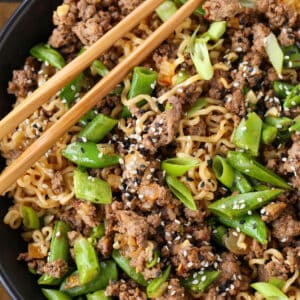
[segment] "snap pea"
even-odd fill
[[[212,234],[212,240],[219,245],[224,246],[224,238],[227,232],[227,228],[226,227],[222,225],[217,225],[219,226],[214,225],[213,227]]]
[[[69,225],[62,221],[56,221],[54,227],[51,240],[49,254],[47,260],[49,262],[53,262],[57,260],[63,260],[68,262],[69,258],[69,244],[67,235],[70,229]],[[55,278],[47,274],[43,274],[38,280],[38,284],[43,285],[57,285],[62,282],[63,278]]]
[[[161,167],[168,175],[177,176],[181,176],[189,170],[198,165],[199,165],[198,160],[192,157],[183,157],[181,158],[171,158],[167,159],[162,162]]]
[[[275,92],[278,97],[283,99],[287,97],[290,93],[293,88],[294,88],[294,85],[284,82],[278,81],[274,81],[273,86]]]
[[[146,266],[147,268],[151,268],[155,266],[159,261],[159,252],[156,248],[153,253],[153,259],[150,261],[146,263]]]
[[[85,284],[91,281],[97,276],[100,271],[100,267],[97,254],[95,249],[88,241],[88,240],[82,237],[80,237],[75,240],[74,247],[74,251],[75,261],[79,274],[79,279],[81,284]]]
[[[233,143],[240,148],[244,149],[252,155],[257,157],[259,151],[260,141],[262,126],[262,121],[258,115],[254,112],[250,112],[252,113],[248,113],[247,117],[242,120],[239,125],[234,132],[233,137]]]
[[[289,95],[288,95],[284,101],[283,105],[284,109],[289,109],[298,106],[300,103],[300,83],[298,83],[291,91]]]
[[[89,111],[79,120],[79,125],[83,127],[84,127],[97,116],[98,112],[94,109],[93,109]]]
[[[77,168],[74,172],[74,190],[75,194],[78,199],[82,199],[93,202],[99,204],[107,204],[111,203],[112,199],[112,194],[110,185],[105,181],[101,180],[100,178],[96,178],[89,176],[87,172],[82,171]]]
[[[261,138],[261,142],[264,144],[268,145],[272,144],[272,143],[276,138],[278,133],[278,129],[274,126],[264,123],[263,123],[262,127]]]
[[[300,116],[298,116],[298,117],[294,119],[294,124],[290,126],[288,130],[292,133],[293,132],[300,132]]]
[[[43,295],[49,300],[71,300],[71,297],[62,292],[62,291],[50,289],[44,289],[43,287],[42,291]]]
[[[293,122],[293,120],[287,117],[275,117],[267,116],[265,119],[265,123],[268,125],[276,127],[279,131],[284,131],[288,129],[289,127]]]
[[[282,47],[284,54],[284,58],[285,66],[288,68],[296,68],[300,67],[300,53],[298,48],[296,45],[292,45],[287,47]]]
[[[172,176],[167,175],[166,178],[166,182],[169,188],[174,195],[187,207],[192,210],[197,210],[197,207],[195,202],[190,191],[184,184],[174,177]]]
[[[30,55],[31,55],[41,61],[49,63],[52,66],[58,69],[62,69],[65,65],[65,61],[62,55],[56,50],[50,47],[49,45],[45,44],[38,44],[30,49]]]
[[[85,284],[80,284],[78,270],[66,278],[60,287],[60,290],[72,297],[83,295],[94,292],[100,290],[105,289],[109,283],[110,280],[118,280],[118,275],[117,268],[115,262],[114,263],[112,260],[100,262],[100,271],[95,278],[91,281]]]
[[[177,11],[178,10],[174,2],[172,1],[167,0],[162,3],[162,4],[157,7],[155,11],[156,13],[163,22],[165,22],[173,16]]]
[[[111,300],[112,298],[108,296],[105,295],[105,291],[104,290],[101,290],[97,291],[91,294],[87,294],[86,296],[87,300]]]
[[[188,111],[187,113],[187,117],[191,117],[195,115],[200,110],[208,105],[208,101],[207,98],[199,98]]]
[[[250,192],[254,189],[249,181],[243,174],[236,170],[234,170],[234,185],[242,194]]]
[[[227,156],[227,160],[232,167],[237,170],[246,175],[254,178],[263,182],[265,182],[281,188],[288,189],[292,188],[280,177],[250,157],[245,153],[233,151],[229,151]]]
[[[264,245],[267,244],[267,228],[265,224],[259,215],[255,213],[255,214],[251,215],[247,215],[236,217],[230,217],[220,216],[218,219],[221,223],[229,227],[239,230],[249,236],[255,239],[259,242]]]
[[[204,5],[202,4],[193,12],[196,14],[203,16],[205,16],[206,12],[205,14],[205,11],[202,6]],[[181,5],[186,3],[188,1],[186,0],[175,0],[176,4]]]
[[[137,272],[136,272],[135,268],[130,265],[130,260],[122,256],[119,251],[114,249],[112,253],[112,257],[119,267],[131,278],[139,284],[143,286],[147,286],[148,284],[144,277],[141,273]]]
[[[185,71],[184,70],[180,70],[177,75],[175,84],[177,85],[183,82],[189,78],[190,77],[189,74]]]
[[[251,287],[259,292],[262,296],[268,300],[274,299],[281,300],[287,300],[289,299],[280,289],[273,285],[269,283],[263,282],[259,282],[251,284]]]
[[[227,163],[226,159],[220,156],[221,155],[216,155],[215,157],[214,155],[212,167],[215,175],[218,180],[224,185],[229,188],[231,188],[233,184],[234,180],[235,177],[234,172],[230,165]]]
[[[275,277],[273,277],[267,282],[275,286],[280,289],[282,289],[286,283],[287,282],[283,280]]]
[[[90,237],[98,239],[102,238],[105,234],[105,227],[104,223],[101,223],[97,226],[92,228],[92,233],[91,231]]]
[[[214,271],[206,270],[204,271],[200,271],[193,274],[189,277],[186,279],[182,280],[182,285],[189,290],[193,292],[205,292],[205,291],[209,286],[212,283],[219,277],[220,273],[219,271]]]
[[[98,114],[93,120],[86,125],[84,129],[80,132],[78,136],[86,138],[87,140],[95,143],[99,142],[115,127],[118,122],[118,120],[109,117],[103,114]]]
[[[24,204],[21,209],[23,221],[24,226],[28,229],[39,229],[40,227],[40,223],[39,218],[35,210],[32,208],[28,206],[24,206]]]
[[[223,35],[226,31],[227,24],[226,21],[216,21],[212,23],[211,23],[209,28],[207,32],[211,40],[218,41]]]
[[[210,204],[208,207],[213,213],[219,216],[235,217],[244,215],[263,206],[283,192],[283,190],[279,189],[270,189],[272,190],[267,190],[234,195],[220,199]]]
[[[163,272],[161,276],[154,279],[147,285],[146,292],[148,297],[151,298],[156,298],[160,296],[165,291],[161,291],[161,288],[163,284],[167,281],[171,270],[171,266],[168,266]]]
[[[112,166],[118,164],[120,160],[120,156],[112,153],[106,154],[99,150],[100,147],[94,142],[87,142],[83,143],[79,142],[75,142],[68,145],[62,152],[63,156],[77,165],[82,167],[93,168],[102,168]]]

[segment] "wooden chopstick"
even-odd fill
[[[83,96],[81,100],[77,103],[54,124],[37,140],[28,148],[14,161],[4,170],[0,176],[0,195],[4,192],[40,158],[50,147],[54,145],[57,140],[69,129],[88,111],[93,107],[119,83],[133,67],[137,65],[141,62],[160,44],[173,32],[175,28],[179,25],[200,5],[203,0],[189,0],[186,4],[179,9],[169,20],[162,25],[145,40],[141,45],[119,64],[107,75],[100,81],[87,93]]]
[[[165,0],[147,0],[122,20],[82,54],[73,60],[61,70],[52,77],[42,86],[36,90],[0,121],[0,139],[2,138],[15,128],[39,107],[53,96],[58,91],[85,69],[90,66],[92,62],[96,59],[105,51],[111,47],[114,43],[137,25],[155,9],[160,4]]]

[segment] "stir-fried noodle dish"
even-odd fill
[[[145,61],[135,68],[95,107],[85,115],[6,192],[14,200],[3,221],[12,228],[20,229],[28,251],[19,254],[18,259],[26,264],[47,299],[123,299],[300,299],[300,212],[300,116],[300,1],[207,0],[168,37]],[[65,0],[53,13],[54,29],[47,42],[33,46],[22,69],[14,71],[7,91],[17,97],[15,107],[66,64],[84,51],[139,5],[142,0]],[[1,141],[1,152],[8,165],[50,127],[96,83],[136,48],[154,31],[174,14],[186,0],[164,1],[149,17],[118,41],[72,81]]]

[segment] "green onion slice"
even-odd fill
[[[176,176],[181,176],[189,170],[196,166],[200,165],[199,164],[196,158],[192,158],[187,157],[183,158],[170,158],[163,161],[161,166],[164,171],[169,175]]]

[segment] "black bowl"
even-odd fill
[[[8,95],[6,91],[8,83],[12,76],[12,71],[22,67],[31,47],[38,42],[46,41],[51,32],[53,26],[51,23],[53,9],[63,1],[59,0],[25,0],[20,6],[0,34],[0,116],[1,118],[11,110],[12,103],[14,102],[14,97]],[[12,202],[8,197],[0,197],[0,204],[0,280],[9,293],[12,299],[23,300],[31,300],[44,299],[37,284],[34,276],[29,273],[24,263],[16,261],[18,253],[26,250],[25,244],[21,239],[19,231],[11,230],[8,226],[3,223],[3,218],[8,208]],[[0,166],[3,170],[5,164],[4,160],[0,158]]]

